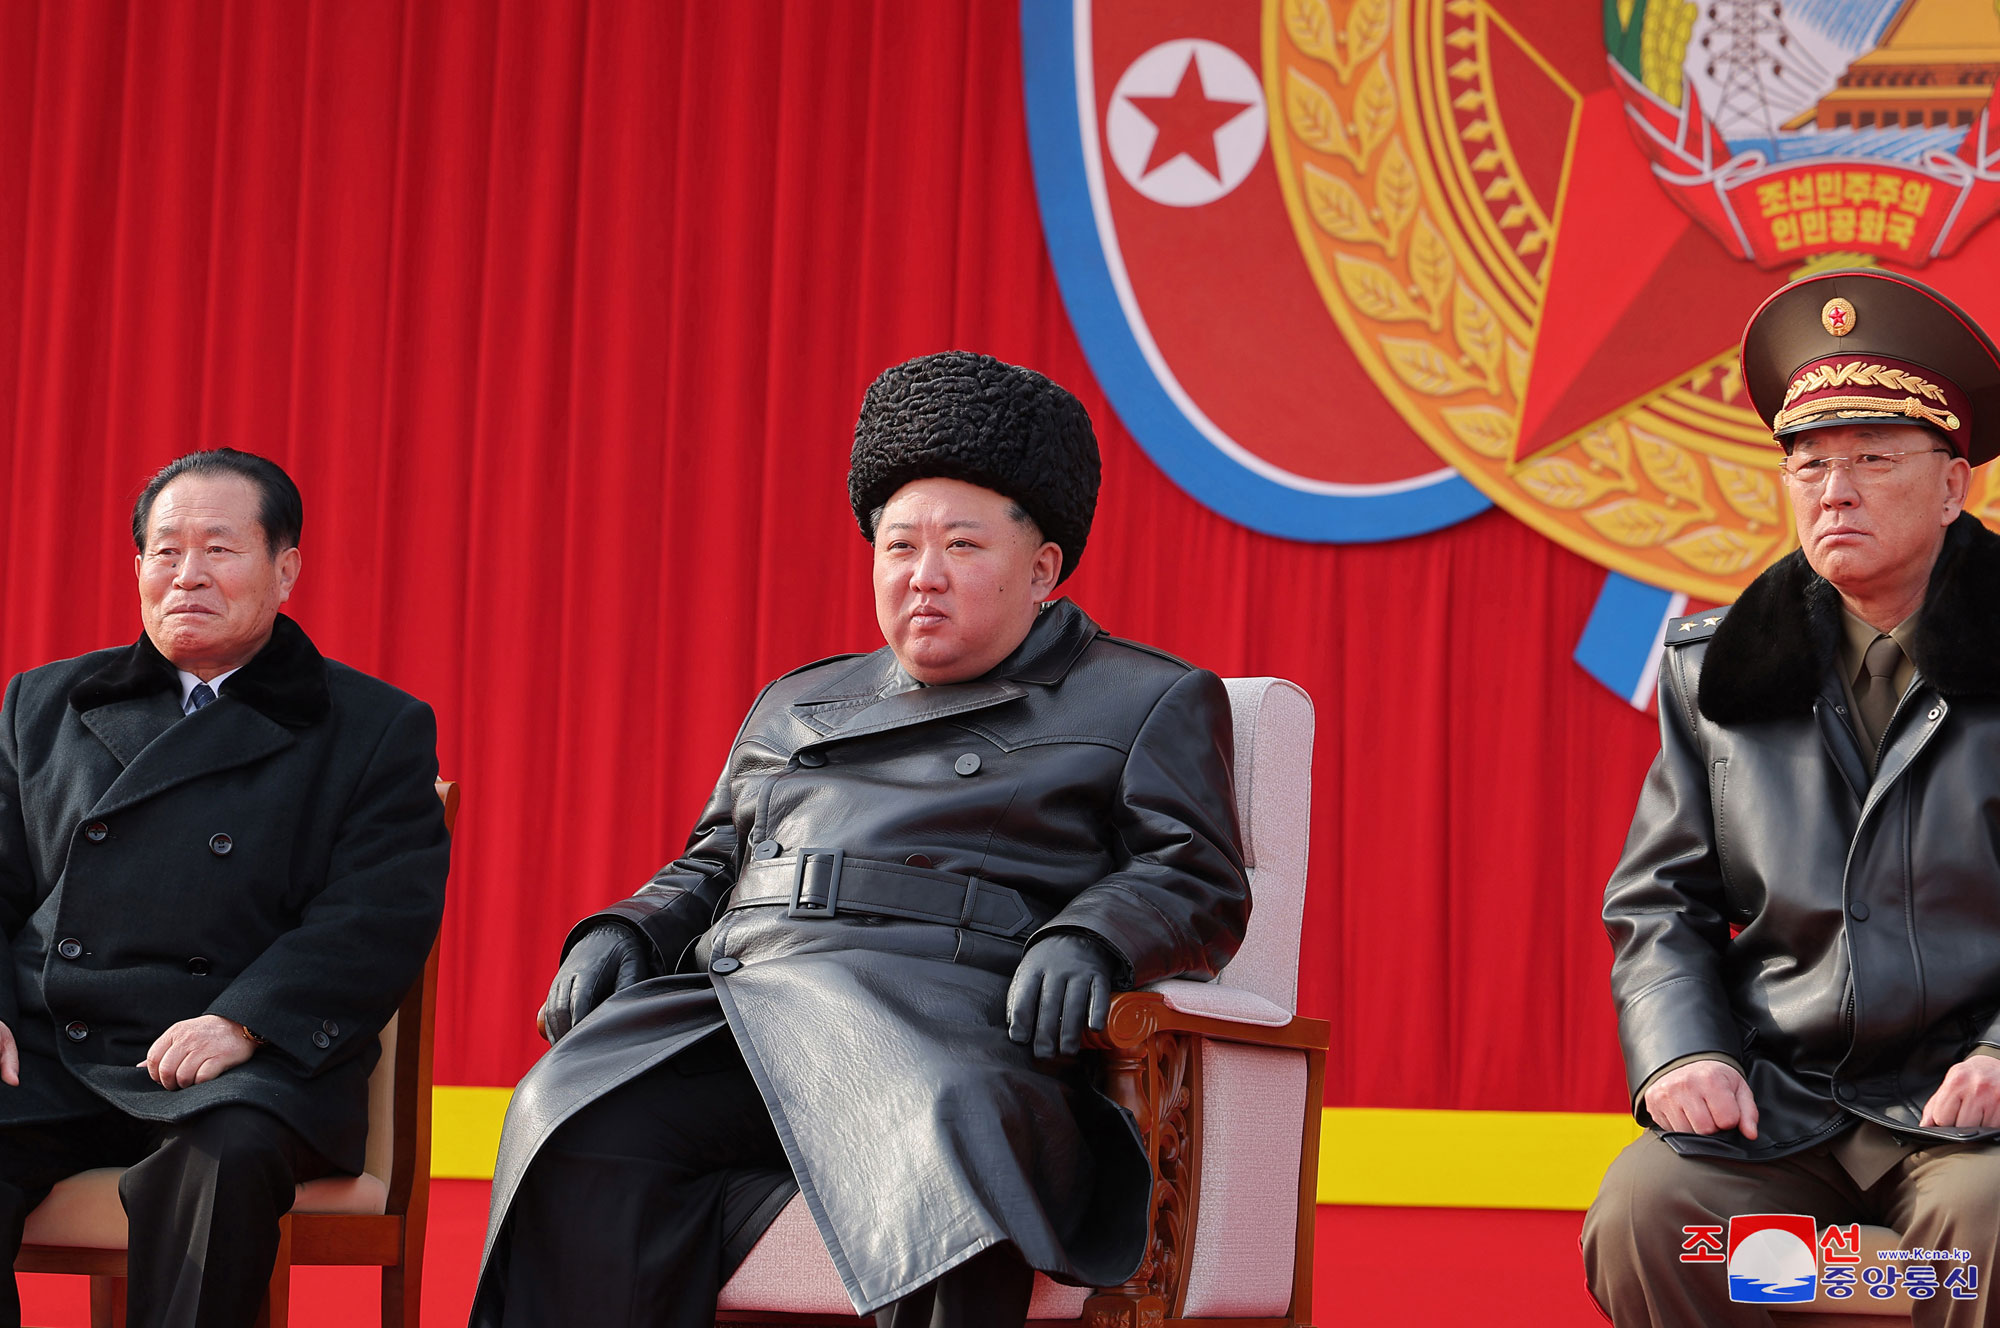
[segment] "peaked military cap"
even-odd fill
[[[1813,274],[1784,286],[1763,303],[1745,327],[1741,356],[1743,377],[1754,407],[1779,441],[1816,428],[1868,422],[1925,425],[1935,430],[1976,467],[2000,453],[2000,350],[1972,318],[1938,291],[1911,278],[1876,269],[1842,269]]]
[[[1073,572],[1088,540],[1100,481],[1100,456],[1088,412],[1070,392],[1039,373],[976,352],[947,351],[916,358],[884,370],[867,389],[856,425],[849,476],[850,502],[863,535],[873,540],[874,513],[906,483],[932,477],[957,479],[988,488],[1016,501],[1063,553],[1059,582]]]

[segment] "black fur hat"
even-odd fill
[[[1073,573],[1089,537],[1100,480],[1099,452],[1087,411],[1072,394],[1039,373],[970,351],[947,351],[919,357],[882,371],[866,392],[856,426],[849,479],[850,501],[863,535],[873,540],[873,514],[907,482],[934,477],[958,479],[987,488],[1017,501],[1064,556],[1059,581]]]

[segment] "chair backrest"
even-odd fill
[[[1314,718],[1312,701],[1298,685],[1276,678],[1226,678],[1234,726],[1236,800],[1253,900],[1250,923],[1242,947],[1216,980],[1221,984],[1253,992],[1295,1013],[1307,859]]]
[[[380,1035],[381,1055],[369,1083],[369,1127],[364,1171],[384,1181],[388,1190],[386,1212],[403,1215],[410,1212],[412,1193],[426,1194],[430,1162],[431,1096],[439,942],[434,941],[420,981],[414,984]],[[458,783],[439,779],[436,784],[448,834],[454,829],[459,800]]]

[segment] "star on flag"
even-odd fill
[[[1128,100],[1155,126],[1157,133],[1142,174],[1149,174],[1182,154],[1220,183],[1221,175],[1214,134],[1251,108],[1255,103],[1215,100],[1208,96],[1195,55],[1191,50],[1174,92],[1169,96],[1128,96]]]

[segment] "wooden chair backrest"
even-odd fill
[[[422,1192],[427,1194],[431,1149],[431,1098],[433,1082],[434,1021],[440,942],[433,942],[422,977],[406,995],[392,1024],[396,1033],[384,1059],[392,1063],[393,1095],[390,1109],[393,1146],[387,1177],[387,1213],[408,1214],[413,1193],[422,1182]],[[454,829],[459,800],[458,783],[439,779],[436,784],[448,834]],[[374,1163],[376,1125],[371,1081],[370,1171]]]

